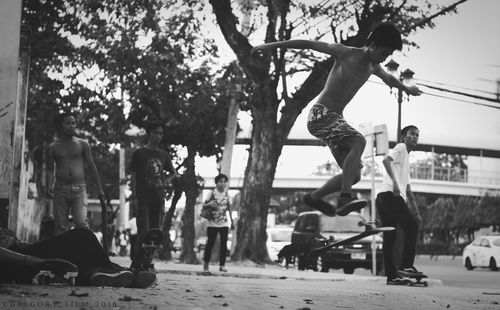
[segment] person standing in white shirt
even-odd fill
[[[409,153],[415,149],[419,138],[419,129],[413,125],[404,127],[401,132],[402,142],[396,145],[383,160],[385,170],[383,182],[381,186],[378,190],[378,194],[376,200],[376,206],[382,222],[382,226],[391,226],[396,227],[398,223],[403,230],[405,236],[402,262],[399,270],[396,270],[393,255],[393,250],[396,240],[396,230],[384,232],[383,248],[384,264],[388,285],[407,285],[409,280],[402,277],[423,274],[414,267],[415,252],[418,230],[421,219],[410,185],[410,176]]]

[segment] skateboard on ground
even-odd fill
[[[314,256],[319,255],[334,247],[335,247],[351,243],[371,235],[377,234],[382,232],[391,231],[395,229],[394,227],[374,227],[367,230],[361,233],[345,239],[337,241],[324,241],[325,244],[321,246],[315,248],[310,251],[307,256]]]
[[[78,269],[76,265],[68,261],[60,259],[50,259],[41,263],[34,268],[38,271],[33,278],[32,283],[40,285],[59,284],[67,284],[74,287],[78,273]]]
[[[142,244],[142,248],[144,252],[144,261],[145,265],[152,265],[154,255],[158,249],[160,249],[162,244],[163,238],[163,234],[161,230],[157,228],[155,228],[148,231],[143,240]]]
[[[427,278],[428,278],[428,276],[423,274],[414,274],[416,275],[403,274],[397,273],[401,276],[405,278],[409,278],[411,283],[407,285],[409,286],[426,287],[428,286],[428,282],[426,281],[422,281],[422,279]],[[415,279],[413,280],[410,279]]]

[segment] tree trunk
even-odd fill
[[[181,219],[182,223],[182,227],[181,231],[183,239],[182,240],[182,249],[179,261],[190,264],[198,264],[199,262],[194,251],[195,234],[194,219],[194,212],[195,206],[199,193],[199,189],[195,173],[195,157],[196,153],[188,145],[188,154],[185,163],[186,170],[184,174],[186,185],[185,196],[186,194],[186,205]]]
[[[241,215],[238,223],[237,240],[237,244],[234,252],[232,256],[232,261],[239,261],[249,259],[255,262],[260,263],[269,262],[269,259],[266,246],[266,229],[268,209],[277,162],[282,146],[276,142],[276,115],[269,109],[265,111],[254,109],[254,113],[259,115],[254,115],[252,138],[252,147],[247,166],[241,199]]]

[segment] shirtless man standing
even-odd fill
[[[335,60],[324,87],[318,98],[317,102],[310,110],[307,126],[310,133],[326,143],[343,172],[331,178],[320,188],[304,196],[305,204],[330,216],[340,215],[344,216],[353,211],[358,211],[366,206],[366,201],[352,197],[351,189],[360,179],[361,158],[366,142],[362,134],[357,131],[344,120],[343,111],[345,107],[373,73],[381,79],[389,86],[400,89],[411,95],[420,95],[421,91],[415,86],[407,87],[392,75],[383,70],[380,64],[397,49],[401,51],[402,43],[400,32],[391,24],[379,24],[368,37],[365,46],[361,48],[351,47],[336,43],[329,44],[321,42],[305,40],[292,40],[267,43],[252,48],[251,53],[261,50],[268,50],[276,48],[310,49],[334,56]],[[322,200],[326,195],[341,191],[336,207]]]
[[[86,141],[75,136],[75,129],[76,123],[75,116],[71,113],[62,113],[56,118],[55,123],[56,127],[59,132],[59,138],[49,145],[47,151],[47,197],[53,198],[55,226],[55,234],[58,235],[68,230],[68,216],[70,209],[75,227],[80,228],[89,228],[87,217],[87,197],[85,179],[84,165],[86,164],[95,180],[97,187],[99,197],[104,197],[104,193],[102,189],[99,176],[93,160],[89,144]],[[55,184],[54,181],[54,162],[55,164]]]

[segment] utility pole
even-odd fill
[[[237,116],[239,112],[239,103],[237,99],[237,94],[241,93],[241,85],[237,83],[232,91],[228,113],[226,129],[226,133],[223,153],[221,165],[221,173],[226,174],[230,179],[230,173],[232,160],[232,156],[236,137],[237,125]]]
[[[373,126],[369,123],[365,124],[361,124],[360,127],[366,138],[367,143],[363,157],[370,157],[371,161],[371,212],[370,220],[375,227],[376,223],[376,209],[375,198],[376,200],[375,192],[376,188],[375,183],[375,157],[381,155],[386,155],[388,152],[388,141],[387,126],[384,124]],[[377,251],[376,237],[374,234],[372,237],[372,274],[376,276],[377,272],[376,249]]]
[[[122,145],[119,150],[119,209],[118,226],[120,231],[124,230],[127,226],[129,221],[129,204],[126,200],[126,196],[125,191],[127,185],[126,181],[125,160],[125,149]]]
[[[408,84],[412,83],[413,79],[414,72],[409,69],[405,69],[402,73],[398,73],[399,64],[395,61],[391,59],[386,65],[388,72],[397,78],[403,83]],[[397,128],[397,138],[396,143],[399,143],[401,140],[401,115],[402,111],[403,93],[402,89],[398,89],[397,98],[398,105]]]
[[[241,92],[241,83],[236,83],[231,95],[230,106],[228,112],[228,120],[226,128],[226,134],[222,160],[221,165],[221,172],[227,175],[230,181],[230,176],[232,157],[236,136],[237,126],[237,116],[239,112],[239,107],[238,96]],[[255,0],[239,0],[243,15],[241,33],[244,36],[249,36],[251,28],[250,26],[252,10],[254,9]],[[234,223],[234,232],[232,236],[230,253],[234,253],[234,251],[237,241],[236,233],[237,229],[237,220]],[[228,182],[228,188],[230,182]]]
[[[236,96],[241,93],[241,83],[236,83],[231,91],[232,92],[228,114],[228,119],[226,129],[226,134],[224,147],[222,160],[220,168],[221,173],[226,174],[230,179],[230,174],[233,150],[235,142],[237,127],[237,116],[239,112],[239,103]],[[245,36],[248,36],[250,32],[250,27],[251,15],[254,5],[254,0],[240,0],[240,4],[242,7],[243,16],[241,34]]]

